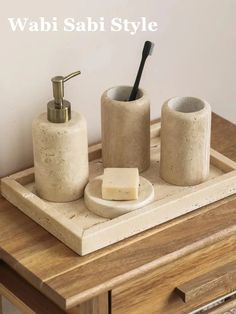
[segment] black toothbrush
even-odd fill
[[[139,68],[134,85],[129,98],[129,101],[132,101],[136,99],[139,87],[139,85],[141,78],[143,70],[147,57],[152,54],[153,49],[154,47],[154,43],[150,42],[151,41],[146,41],[144,45],[143,51],[142,53],[142,57]]]

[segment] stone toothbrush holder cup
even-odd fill
[[[160,170],[160,176],[168,183],[181,186],[190,186],[199,184],[207,179],[209,174],[210,162],[210,148],[211,126],[211,107],[206,101],[191,97],[177,97],[166,101],[162,107],[161,122],[161,147]]]
[[[102,134],[102,155],[104,168],[110,167],[125,168],[138,168],[140,173],[145,170],[150,166],[150,102],[146,92],[140,88],[137,97],[134,101],[128,101],[132,88],[131,86],[118,86],[109,89],[102,94],[101,101],[101,112]]]

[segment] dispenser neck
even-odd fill
[[[64,93],[64,77],[60,76],[55,76],[57,77],[52,78],[53,92],[54,101],[58,108],[62,108],[61,107],[63,103]]]
[[[69,102],[63,99],[64,97],[64,83],[68,80],[82,73],[80,71],[76,71],[64,77],[62,76],[58,76],[54,77],[51,79],[53,88],[53,94],[54,100],[50,101],[48,104],[48,119],[50,122],[57,123],[63,123],[69,121],[71,118],[71,106]]]

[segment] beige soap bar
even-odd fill
[[[134,200],[138,199],[139,183],[139,173],[138,168],[105,168],[104,173],[102,187],[102,198],[106,200]]]

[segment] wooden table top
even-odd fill
[[[236,195],[235,195],[198,210],[120,242],[83,257],[78,256],[71,250],[3,198],[0,199],[0,258],[35,287],[64,309],[68,309],[101,293],[109,290],[128,280],[197,250],[236,233]],[[236,162],[236,126],[213,113],[212,138],[212,147]]]

